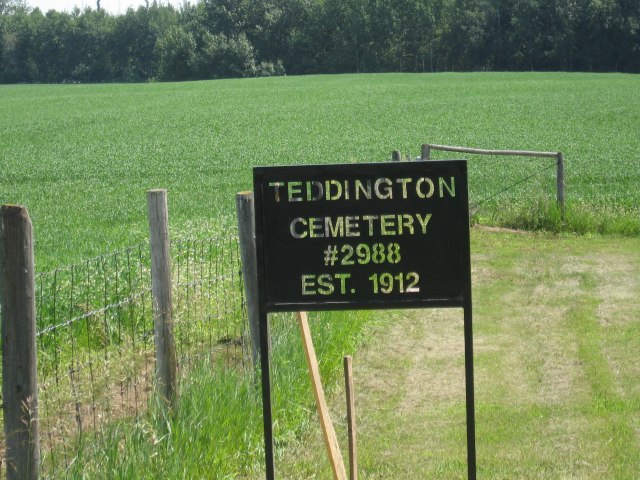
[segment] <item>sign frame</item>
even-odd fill
[[[466,160],[449,160],[425,162],[395,163],[340,164],[292,166],[253,167],[258,284],[260,347],[266,475],[267,480],[275,480],[270,368],[270,330],[268,312],[284,312],[335,310],[426,308],[462,308],[464,321],[465,385],[466,403],[467,451],[468,480],[476,480],[475,408],[474,387],[471,277],[467,170]],[[355,293],[355,289],[345,289],[344,278],[341,293],[348,295],[343,301],[309,300],[299,295],[291,297],[291,285],[285,285],[279,292],[270,287],[274,282],[274,266],[267,266],[271,257],[283,246],[272,243],[274,223],[282,227],[282,222],[273,216],[273,201],[267,202],[267,195],[275,195],[275,202],[279,202],[279,194],[288,195],[288,201],[301,200],[294,211],[304,210],[304,200],[311,200],[312,192],[302,193],[302,181],[294,181],[290,179],[339,178],[346,182],[358,176],[365,176],[389,179],[393,176],[404,189],[402,199],[409,199],[406,186],[410,181],[400,181],[408,176],[443,174],[455,174],[455,200],[445,204],[443,190],[439,196],[432,193],[434,215],[443,207],[453,217],[450,224],[442,219],[444,229],[454,229],[445,236],[444,242],[454,242],[453,252],[455,264],[451,290],[431,298],[428,293],[402,298],[397,295],[387,298],[374,291],[376,298],[368,298],[366,293],[361,297],[349,302],[348,293]],[[339,214],[359,208],[354,201],[328,205],[337,208]],[[305,224],[302,220],[289,228],[292,235],[307,235],[298,226]],[[296,185],[287,190],[285,182],[268,182],[268,178],[287,179]],[[314,210],[323,211],[322,205],[311,205]],[[292,211],[282,215],[291,222]],[[324,198],[329,199],[329,183]],[[426,222],[422,231],[426,236]],[[395,200],[391,199],[387,204],[394,204]],[[376,206],[385,205],[374,201]],[[374,228],[370,220],[369,229]],[[292,262],[294,271],[297,263]],[[360,283],[357,291],[362,291]]]

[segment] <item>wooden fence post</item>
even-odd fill
[[[244,285],[251,341],[251,349],[253,364],[256,368],[259,363],[260,341],[259,325],[258,292],[257,262],[255,242],[255,222],[254,197],[252,192],[241,192],[236,194],[236,201],[238,228]]]
[[[402,156],[400,151],[398,150],[394,150],[393,152],[392,150],[391,161],[394,162],[401,162],[402,160]]]
[[[423,144],[421,148],[421,160],[424,161],[429,161],[430,159],[430,145],[428,144]]]
[[[521,156],[533,157],[556,158],[557,203],[560,209],[562,222],[566,220],[565,199],[564,164],[564,160],[562,152],[549,152],[533,151],[511,150],[498,150],[482,149],[452,146],[429,144],[422,144],[422,160],[430,160],[430,150],[437,150],[486,155]]]
[[[173,329],[173,321],[172,290],[170,264],[170,249],[168,225],[167,190],[151,190],[147,192],[148,214],[150,233],[151,267],[154,327],[154,335],[156,355],[156,371],[159,390],[161,394],[171,407],[175,406],[175,402],[177,395],[177,373],[176,350]]]
[[[3,205],[0,209],[0,296],[2,348],[2,387],[7,468],[7,480],[31,480],[39,478],[40,457],[38,413],[35,289],[32,225],[26,208],[12,205]]]
[[[564,164],[563,155],[560,151],[557,154],[556,168],[557,172],[557,202],[560,208],[561,216],[562,221],[565,221],[565,211],[564,172]]]

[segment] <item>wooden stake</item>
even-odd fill
[[[357,471],[357,457],[356,434],[355,409],[355,404],[354,387],[352,369],[352,356],[345,356],[344,359],[345,387],[347,406],[347,416],[348,434],[350,469],[349,476],[349,480],[357,480],[358,476]]]
[[[333,474],[334,480],[347,480],[346,473],[342,457],[333,425],[330,419],[328,407],[325,399],[320,377],[319,369],[317,359],[313,345],[306,312],[298,312],[297,316],[302,337],[305,354],[312,382],[316,403],[318,413],[326,447]]]

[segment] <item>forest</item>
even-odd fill
[[[0,0],[0,83],[122,82],[171,81],[260,76],[363,72],[516,71],[563,71],[640,72],[640,3],[636,0],[200,0],[177,7],[154,2],[117,16],[105,12],[97,0],[95,8],[76,9],[69,13],[28,8],[23,0]]]

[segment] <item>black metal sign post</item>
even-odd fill
[[[355,164],[287,167],[254,167],[254,183],[259,296],[264,434],[267,480],[275,480],[271,402],[269,326],[268,312],[294,311],[456,307],[464,309],[464,319],[468,479],[475,480],[476,472],[471,286],[467,173],[465,160],[431,162]]]

